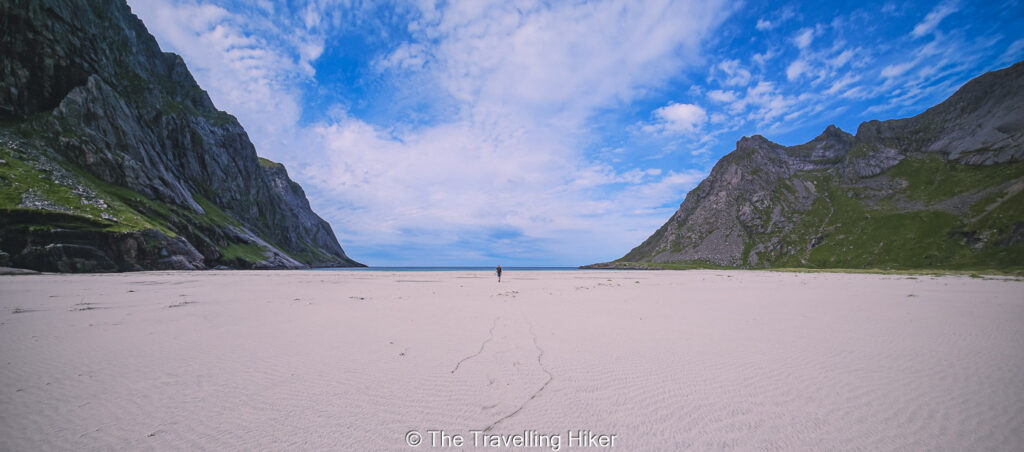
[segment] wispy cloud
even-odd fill
[[[1024,38],[1022,38],[1014,41],[1009,45],[999,58],[998,61],[1003,64],[1015,63],[1024,59]]]
[[[800,78],[800,76],[806,73],[810,68],[807,62],[803,60],[799,59],[794,61],[787,67],[786,72],[786,76],[789,81],[794,81]]]
[[[727,103],[731,103],[737,101],[737,95],[736,91],[715,89],[708,92],[708,97],[712,100],[718,102]]]
[[[885,78],[891,78],[903,75],[918,63],[915,61],[906,61],[908,62],[897,63],[888,65],[884,67],[880,73],[881,76]]]
[[[775,29],[779,27],[796,16],[795,11],[789,7],[784,7],[768,17],[758,17],[755,24],[755,29],[759,31],[767,31]]]
[[[911,36],[918,38],[930,33],[934,30],[944,18],[958,11],[959,7],[956,1],[944,1],[933,8],[921,22],[916,25],[911,32]]]
[[[771,45],[757,49],[750,56],[750,64],[731,56],[709,69],[706,112],[712,125],[706,133],[714,137],[727,130],[782,134],[820,117],[850,111],[850,103],[872,102],[855,113],[867,118],[871,115],[902,114],[926,107],[948,95],[960,84],[978,73],[969,71],[994,51],[984,49],[1003,39],[994,28],[986,35],[954,28],[943,28],[943,20],[960,9],[958,3],[948,1],[932,7],[899,33],[878,37],[879,41],[849,40],[860,38],[865,31],[877,26],[877,16],[856,11],[835,18],[828,24],[805,25],[790,31],[770,26],[769,19],[757,18],[758,29],[772,36],[787,38],[792,44],[789,61],[783,57],[786,53]],[[1002,43],[1003,54],[1024,54],[1024,44]],[[736,72],[740,68],[746,69],[741,84],[721,75]],[[904,14],[913,21],[912,14],[893,7],[880,12],[887,14]],[[1016,61],[1013,57],[1003,57],[1004,64]],[[743,90],[736,90],[736,86],[748,86]]]
[[[793,41],[796,46],[801,49],[804,49],[810,46],[816,34],[816,30],[813,28],[805,28],[801,30],[794,36]]]
[[[713,72],[713,77],[715,73],[721,74],[723,83],[728,86],[745,86],[751,82],[752,75],[749,69],[745,68],[739,60],[733,59],[727,59],[718,63]]]

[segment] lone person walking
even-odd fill
[[[501,280],[502,270],[502,269],[500,265],[498,265],[496,269],[496,273],[499,284]]]

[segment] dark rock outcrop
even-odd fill
[[[223,265],[246,268],[283,268],[361,265],[346,256],[329,225],[312,211],[303,192],[281,165],[259,158],[245,131],[232,116],[216,109],[205,91],[197,85],[180,56],[164,52],[123,0],[12,0],[1,3],[0,21],[4,26],[0,40],[0,178],[3,186],[0,198],[0,248],[15,266],[48,271],[106,271],[152,269],[198,269]]]
[[[707,178],[686,196],[678,211],[651,237],[620,259],[597,267],[628,267],[637,263],[754,267],[1023,268],[1024,260],[1021,232],[1024,226],[1024,63],[983,75],[966,84],[948,100],[912,118],[862,123],[854,136],[831,126],[807,144],[789,147],[778,145],[760,136],[744,137],[733,151],[718,162]]]

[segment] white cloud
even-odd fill
[[[747,90],[746,96],[740,101],[744,106],[750,106],[752,110],[747,119],[758,124],[759,128],[767,126],[772,121],[790,112],[798,102],[797,98],[780,93],[774,84],[769,81],[762,81]]]
[[[309,3],[303,11],[302,14],[302,18],[304,22],[305,27],[308,29],[316,27],[320,25],[321,17],[319,9],[315,3]]]
[[[417,43],[402,43],[397,48],[384,58],[378,59],[375,63],[378,70],[420,70],[426,64],[430,57],[425,46]]]
[[[899,76],[905,73],[917,64],[917,60],[913,61],[908,61],[906,62],[888,65],[884,67],[880,74],[885,78],[891,78]]]
[[[1011,43],[998,59],[999,63],[1004,64],[1014,63],[1020,61],[1023,56],[1024,58],[1024,37]]]
[[[801,59],[799,59],[794,61],[787,67],[786,72],[787,79],[790,81],[795,81],[802,75],[810,70],[810,67],[807,62]]]
[[[652,115],[656,120],[651,124],[644,126],[645,131],[654,133],[677,134],[691,134],[697,132],[704,123],[707,122],[707,114],[704,109],[696,105],[690,104],[671,103],[655,110]]]
[[[804,49],[810,46],[811,42],[812,43],[816,33],[814,28],[803,28],[794,36],[793,40],[795,45],[800,49]]]
[[[855,82],[859,81],[861,77],[852,73],[848,73],[838,80],[834,81],[833,84],[823,93],[830,95],[839,93]]]
[[[764,66],[767,62],[773,58],[778,55],[778,52],[772,50],[768,50],[761,53],[756,53],[752,56],[752,60],[759,66]]]
[[[937,5],[927,14],[925,18],[914,27],[911,33],[914,38],[919,38],[933,31],[945,17],[958,11],[959,7],[955,1],[946,1]]]
[[[729,90],[728,91],[715,89],[708,92],[708,97],[713,100],[717,102],[728,103],[734,102],[737,98],[737,92]]]
[[[768,31],[779,27],[783,23],[791,19],[796,16],[796,12],[792,8],[786,7],[772,14],[771,13],[772,18],[764,17],[758,19],[755,26],[758,31]]]
[[[854,56],[854,50],[846,49],[836,56],[832,58],[827,63],[832,67],[836,69],[841,68],[851,61]]]
[[[751,72],[742,66],[739,60],[732,59],[728,59],[721,62],[717,65],[717,69],[726,76],[724,82],[726,85],[733,86],[745,86],[750,83],[752,76]]]

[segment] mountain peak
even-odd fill
[[[823,132],[806,144],[794,147],[795,149],[802,148],[809,148],[814,150],[813,154],[813,158],[818,159],[831,159],[839,157],[843,155],[848,151],[854,140],[854,136],[842,130],[834,125],[829,125]]]
[[[838,127],[833,124],[829,124],[819,136],[819,137],[852,137],[852,135],[844,131]]]
[[[737,149],[758,149],[770,146],[779,146],[758,133],[749,137],[745,136],[738,141],[736,145]]]

